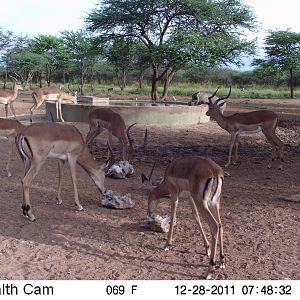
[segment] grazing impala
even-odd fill
[[[103,169],[104,167],[99,168],[90,153],[85,143],[81,134],[75,126],[69,125],[63,125],[55,123],[37,123],[27,126],[16,138],[16,146],[25,165],[24,172],[24,177],[22,181],[23,191],[23,203],[22,207],[24,215],[32,221],[35,220],[30,203],[29,196],[29,188],[32,181],[39,171],[47,158],[57,158],[59,161],[59,169],[58,204],[63,203],[60,197],[61,187],[62,165],[62,161],[68,161],[70,168],[74,191],[75,203],[80,211],[83,208],[79,201],[78,197],[76,173],[76,164],[79,164],[88,174],[92,179],[101,193],[105,192],[104,181],[105,175]]]
[[[240,135],[262,132],[273,147],[272,156],[272,160],[274,162],[276,146],[278,147],[280,161],[279,165],[279,169],[282,169],[284,147],[283,143],[275,133],[278,123],[278,115],[272,111],[268,110],[262,110],[243,113],[236,113],[227,117],[222,114],[220,110],[220,101],[229,98],[231,91],[231,86],[230,89],[229,94],[225,97],[218,98],[214,103],[210,100],[217,94],[218,88],[215,92],[209,99],[209,108],[206,114],[213,117],[220,127],[230,133],[231,137],[229,149],[228,161],[224,167],[228,167],[231,163],[235,164],[238,159],[238,148]],[[233,148],[235,148],[233,163],[231,159]],[[270,163],[267,167],[271,167]]]
[[[5,136],[8,140],[8,159],[6,168],[8,177],[12,176],[11,172],[10,171],[10,161],[13,149],[13,146],[15,142],[15,138],[25,127],[25,125],[21,124],[19,121],[15,120],[6,119],[0,118],[0,136]]]
[[[65,92],[58,87],[54,86],[50,87],[45,87],[37,89],[36,90],[32,92],[32,96],[34,103],[34,104],[30,109],[30,120],[32,123],[33,112],[37,109],[42,105],[45,100],[54,100],[56,105],[56,114],[57,120],[62,120],[60,121],[64,122],[64,120],[62,116],[61,104],[63,99],[70,100],[74,103],[76,104],[77,102],[77,92],[74,93],[74,95]]]
[[[210,279],[215,270],[215,258],[218,239],[220,246],[220,267],[225,269],[225,260],[223,250],[223,229],[220,217],[219,211],[222,188],[224,177],[223,169],[210,158],[198,156],[182,158],[174,159],[168,166],[165,171],[163,183],[151,190],[148,196],[148,216],[154,219],[156,208],[160,199],[166,197],[170,197],[171,201],[171,222],[166,244],[164,249],[169,251],[169,247],[172,243],[174,225],[176,218],[176,213],[179,197],[188,197],[191,203],[193,215],[198,225],[205,244],[206,253],[210,258],[210,265],[205,278]],[[211,249],[201,224],[200,215],[204,217],[209,226],[211,233]],[[150,178],[142,174],[142,180],[149,182]]]
[[[12,90],[0,89],[0,104],[4,104],[5,108],[5,114],[7,119],[8,117],[8,106],[9,106],[13,114],[15,119],[16,119],[16,114],[13,105],[14,100],[16,99],[18,94],[18,90],[23,90],[23,88],[21,82],[16,81],[13,86]]]
[[[133,140],[130,136],[130,130],[136,123],[132,124],[127,129],[123,119],[120,115],[109,108],[99,108],[92,111],[89,115],[89,131],[86,137],[86,143],[91,145],[90,146],[93,154],[93,149],[92,145],[95,138],[97,136],[105,130],[107,130],[108,134],[108,144],[111,149],[112,147],[112,136],[118,137],[122,152],[122,160],[129,160],[133,155],[134,151],[133,144]],[[147,133],[146,132],[144,144],[146,144]]]

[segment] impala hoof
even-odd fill
[[[84,208],[80,205],[75,204],[77,207],[78,211],[82,211],[83,209]]]

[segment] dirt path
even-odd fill
[[[53,160],[48,160],[33,183],[30,192],[33,207],[37,221],[32,224],[21,215],[22,192],[21,183],[23,168],[22,163],[15,150],[11,167],[13,176],[8,178],[5,171],[7,147],[6,141],[0,140],[0,150],[3,158],[0,164],[1,196],[0,279],[199,279],[204,275],[209,261],[205,255],[203,243],[192,216],[189,204],[184,200],[179,203],[174,245],[169,252],[162,251],[167,234],[149,232],[140,227],[140,221],[146,217],[147,198],[143,190],[138,189],[141,172],[149,172],[153,162],[159,161],[154,176],[162,176],[166,166],[173,157],[183,155],[208,155],[223,166],[227,156],[229,135],[213,121],[208,124],[189,126],[149,126],[149,146],[146,153],[138,152],[132,163],[136,171],[136,176],[126,180],[106,179],[106,186],[124,193],[130,191],[136,204],[132,210],[112,210],[100,206],[100,195],[89,177],[78,166],[78,182],[79,194],[84,210],[78,213],[73,204],[73,190],[68,167],[65,172],[62,205],[57,207],[55,198],[58,178],[57,163]],[[300,279],[300,253],[299,249],[300,229],[300,203],[283,200],[289,196],[300,195],[299,177],[300,161],[300,104],[284,100],[262,102],[258,101],[248,102],[229,104],[228,113],[232,112],[270,106],[280,114],[278,134],[286,146],[286,155],[283,172],[275,166],[271,169],[266,168],[270,153],[270,147],[261,135],[242,138],[240,149],[241,162],[230,170],[230,178],[226,176],[221,207],[221,216],[224,226],[224,243],[226,259],[226,269],[217,273],[217,279]],[[21,96],[25,101],[14,102],[17,114],[27,114],[18,118],[28,124],[28,113],[31,102]],[[101,164],[105,155],[105,139],[104,135],[98,140],[99,148],[97,159]],[[132,131],[137,143],[141,143],[145,126],[137,125]],[[170,205],[168,200],[163,199],[159,207],[159,214],[169,214]],[[75,124],[85,136],[88,130],[87,124]],[[43,120],[43,110],[39,109],[39,120]],[[0,116],[4,116],[4,109],[0,106]],[[114,141],[115,151],[118,143]]]

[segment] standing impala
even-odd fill
[[[0,118],[0,135],[6,137],[8,140],[8,159],[6,168],[8,177],[12,176],[11,172],[10,171],[10,161],[13,149],[13,146],[15,142],[15,138],[25,127],[25,125],[21,124],[19,121],[15,120]]]
[[[9,106],[13,114],[15,119],[16,119],[16,114],[13,105],[14,100],[16,99],[18,94],[18,90],[23,90],[23,88],[21,82],[16,81],[13,86],[12,90],[0,89],[0,104],[4,104],[5,108],[5,114],[7,119],[8,117],[8,106]]]
[[[279,169],[282,169],[284,147],[283,143],[275,133],[278,123],[278,115],[272,111],[268,110],[262,110],[243,113],[236,113],[227,117],[222,114],[219,107],[223,105],[219,101],[229,98],[231,91],[231,86],[230,88],[229,94],[225,97],[218,98],[214,103],[210,99],[215,96],[218,90],[209,98],[209,108],[206,114],[213,117],[220,127],[230,133],[231,137],[229,149],[228,161],[224,167],[228,167],[231,163],[235,165],[238,158],[238,148],[240,135],[262,132],[273,147],[272,156],[272,160],[274,162],[276,146],[278,147],[280,161],[279,165]],[[233,148],[235,148],[233,163],[231,159]],[[271,167],[270,163],[267,167]]]
[[[56,108],[56,114],[57,120],[62,120],[60,121],[64,122],[64,120],[62,116],[62,112],[61,105],[63,99],[70,100],[75,104],[77,103],[77,92],[74,93],[74,95],[65,92],[58,87],[54,86],[50,87],[45,87],[37,89],[36,90],[32,92],[32,96],[34,103],[34,104],[30,109],[30,120],[32,123],[33,112],[37,109],[42,105],[45,100],[55,100]]]
[[[155,217],[156,208],[161,198],[170,197],[171,201],[171,222],[166,244],[164,249],[169,251],[169,247],[172,243],[173,232],[179,198],[184,196],[189,198],[192,208],[193,215],[198,225],[205,244],[206,253],[210,258],[210,265],[206,275],[207,280],[211,277],[215,270],[215,258],[218,239],[220,246],[220,267],[225,269],[225,259],[223,249],[223,229],[220,217],[219,211],[222,188],[224,177],[223,169],[210,158],[198,156],[192,156],[190,157],[174,159],[168,166],[165,171],[163,183],[151,190],[148,196],[148,215],[151,219]],[[211,249],[201,224],[200,215],[204,217],[209,226],[211,233]],[[142,176],[143,181],[150,181],[150,175],[148,179],[143,173]]]
[[[105,192],[104,181],[105,176],[103,167],[99,168],[90,153],[85,143],[81,134],[75,126],[69,125],[63,125],[55,123],[37,123],[27,126],[16,138],[16,144],[21,157],[25,165],[24,172],[24,177],[22,181],[23,191],[23,206],[22,204],[23,214],[32,221],[35,220],[30,203],[29,196],[29,188],[32,181],[38,173],[45,162],[47,158],[57,158],[59,161],[59,169],[58,204],[63,203],[60,197],[61,189],[62,165],[62,161],[68,161],[70,168],[74,191],[75,203],[80,211],[83,208],[79,201],[78,197],[76,173],[76,164],[79,164],[88,174],[92,179],[101,193]]]
[[[112,135],[118,138],[121,147],[122,153],[122,160],[127,160],[131,158],[134,152],[133,141],[130,136],[130,130],[136,123],[132,124],[127,129],[123,119],[120,115],[109,108],[99,108],[92,111],[89,115],[89,131],[86,137],[86,143],[88,144],[90,143],[91,150],[93,153],[93,149],[92,145],[95,138],[97,136],[105,130],[109,131],[108,132],[108,144],[111,149],[112,147]]]

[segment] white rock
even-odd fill
[[[155,218],[146,217],[148,218],[142,222],[141,225],[144,228],[146,228],[156,232],[162,232],[164,233],[169,231],[170,223],[170,217],[168,216],[162,216],[156,215]]]
[[[134,201],[131,198],[131,194],[126,194],[122,196],[121,194],[115,191],[110,190],[106,190],[101,199],[101,205],[112,208],[120,209],[124,209],[131,208],[135,205]]]
[[[107,176],[115,178],[124,179],[131,176],[135,173],[135,171],[132,165],[127,161],[119,161],[119,162],[114,164],[110,167],[106,173]]]

